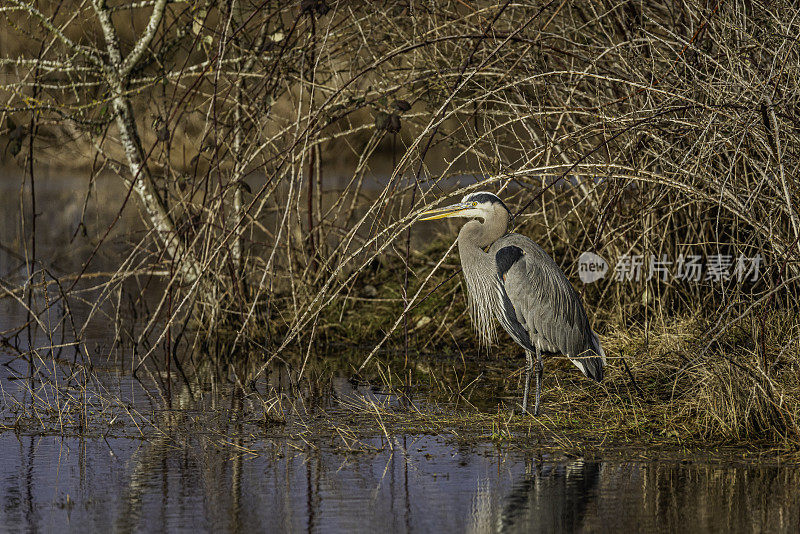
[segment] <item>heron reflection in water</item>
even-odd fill
[[[471,219],[460,230],[457,243],[468,294],[470,315],[482,345],[489,346],[496,336],[495,317],[515,341],[526,350],[526,367],[522,411],[526,413],[531,372],[534,367],[534,353],[536,374],[534,415],[539,415],[543,366],[542,354],[564,354],[588,377],[599,382],[603,377],[605,356],[598,337],[592,330],[580,299],[562,271],[544,250],[528,237],[507,231],[512,214],[499,197],[486,191],[466,195],[458,204],[424,212],[420,221],[456,217]]]
[[[586,517],[587,507],[596,497],[598,484],[600,479],[601,464],[596,462],[577,460],[564,465],[536,465],[533,471],[517,482],[504,500],[504,504],[499,520],[499,532],[574,532],[584,530]]]

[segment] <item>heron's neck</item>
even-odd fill
[[[459,232],[458,242],[460,252],[474,252],[477,250],[481,250],[489,246],[506,233],[508,224],[508,216],[504,214],[497,216],[488,218],[483,222],[476,220],[472,220],[466,223]]]
[[[479,337],[482,346],[490,346],[495,337],[495,314],[497,294],[491,283],[497,272],[494,260],[483,249],[489,246],[505,234],[508,223],[508,217],[505,213],[499,216],[489,217],[482,223],[477,220],[472,220],[466,223],[459,232],[458,241],[459,252],[468,295],[470,315]]]

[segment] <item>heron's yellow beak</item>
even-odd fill
[[[460,212],[473,207],[472,205],[464,203],[459,203],[444,207],[426,211],[420,214],[419,220],[422,221],[432,220],[450,217]]]

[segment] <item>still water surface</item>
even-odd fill
[[[231,442],[226,445],[199,430],[170,436],[151,430],[142,434],[110,428],[81,437],[37,433],[30,431],[0,430],[0,531],[19,532],[376,532],[796,532],[800,524],[800,468],[737,462],[724,459],[683,462],[652,459],[610,460],[568,459],[484,441],[465,444],[443,435],[394,435],[363,439],[358,452],[348,452],[317,436],[306,441],[248,434],[247,427],[226,423],[221,426]],[[42,212],[39,228],[39,257],[56,272],[76,272],[92,244],[72,237],[80,219],[86,180],[45,176],[37,186],[40,205],[60,207]],[[0,275],[7,282],[24,275],[25,261],[11,252],[21,250],[23,229],[19,213],[19,179],[12,173],[0,174]],[[95,362],[104,369],[89,387],[103,389],[98,398],[114,398],[145,413],[165,412],[166,408],[113,362]],[[26,363],[0,350],[0,409],[6,422],[14,419],[14,405],[25,396]],[[0,299],[0,333],[24,322],[26,313],[10,299]],[[108,329],[99,328],[85,332],[88,343],[110,345]],[[329,392],[338,399],[370,393],[348,388],[343,379]],[[107,222],[99,209],[89,212],[101,214],[85,221],[88,227],[102,229]],[[104,203],[102,188],[92,203]],[[244,453],[239,440],[258,454]],[[32,344],[46,344],[48,340],[33,338]],[[135,213],[126,213],[127,220],[135,222]],[[658,458],[658,452],[648,451],[648,458]]]
[[[553,462],[483,444],[460,446],[435,436],[395,436],[392,445],[379,452],[351,455],[311,448],[298,450],[276,441],[273,454],[249,458],[210,448],[179,448],[134,440],[19,436],[7,431],[0,435],[0,524],[9,531],[142,532],[176,531],[309,532],[526,532],[793,532],[800,523],[800,500],[798,470],[748,465],[729,466],[706,463],[587,461],[581,459]]]

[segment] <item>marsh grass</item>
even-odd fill
[[[762,378],[757,364],[746,367],[748,375],[733,370],[755,360],[734,332],[708,353],[711,363],[692,363],[707,325],[695,318],[688,318],[653,330],[646,348],[640,328],[603,337],[610,354],[617,354],[602,385],[588,381],[563,357],[546,360],[542,413],[538,418],[518,413],[523,357],[509,340],[487,356],[474,351],[417,353],[406,362],[400,349],[378,355],[373,371],[362,382],[342,386],[343,379],[358,366],[364,351],[344,352],[337,357],[318,355],[305,362],[304,380],[295,383],[304,355],[286,356],[287,365],[269,371],[269,378],[241,390],[232,376],[215,386],[198,383],[192,395],[184,388],[176,392],[168,410],[158,381],[144,381],[152,398],[143,405],[131,405],[97,384],[91,389],[62,387],[58,394],[43,384],[27,390],[35,399],[25,401],[4,391],[3,429],[24,433],[124,437],[171,442],[175,447],[200,434],[213,447],[238,449],[249,454],[262,454],[264,445],[274,439],[357,454],[394,445],[394,435],[437,434],[455,442],[489,441],[515,447],[536,447],[549,454],[622,454],[629,446],[689,452],[724,448],[780,456],[787,461],[797,456],[797,361],[784,353],[780,365]],[[770,317],[774,332],[791,336],[785,317]],[[778,336],[767,341],[777,347],[786,343]],[[776,402],[764,403],[764,387]],[[630,375],[617,359],[625,357]]]

